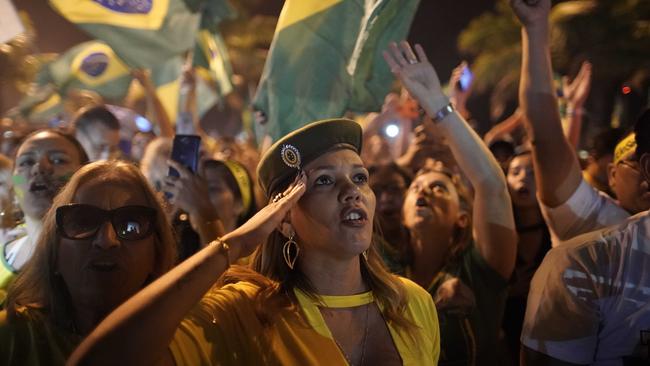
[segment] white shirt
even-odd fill
[[[532,349],[564,361],[582,364],[605,365],[623,365],[623,356],[641,356],[647,362],[650,333],[650,216],[648,212],[643,212],[629,219],[623,224],[580,236],[553,249],[548,253],[532,280],[521,339],[522,343]]]
[[[557,207],[551,208],[542,204],[540,199],[540,207],[551,234],[553,246],[557,246],[560,242],[565,241],[582,234],[597,230],[624,222],[631,215],[621,207],[616,201],[606,194],[594,188],[583,179],[576,190],[568,200]]]

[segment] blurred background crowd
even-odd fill
[[[521,25],[507,1],[406,1],[374,9],[361,1],[346,0],[333,11],[328,1],[299,8],[294,1],[239,0],[95,1],[118,15],[88,12],[70,0],[0,2],[3,15],[16,21],[17,27],[0,20],[0,236],[4,272],[0,272],[0,297],[31,256],[45,216],[56,194],[84,163],[117,159],[135,164],[153,188],[165,201],[164,212],[172,225],[180,262],[220,235],[235,230],[269,201],[258,185],[256,167],[267,148],[285,134],[315,119],[345,116],[358,122],[363,128],[362,160],[370,172],[369,183],[377,199],[376,213],[383,237],[382,255],[387,267],[430,290],[440,314],[441,329],[451,329],[447,339],[442,331],[443,359],[448,365],[493,364],[513,365],[519,362],[520,339],[531,279],[547,252],[561,241],[592,230],[549,228],[549,216],[541,207],[532,156],[544,142],[520,105]],[[629,134],[650,103],[650,4],[633,0],[571,0],[553,2],[548,49],[553,65],[553,87],[566,144],[579,160],[583,182],[615,200],[630,215],[650,209],[647,183],[630,182],[628,168],[638,173],[634,137]],[[472,224],[451,235],[461,248],[436,265],[443,277],[415,271],[419,253],[412,240],[422,234],[411,210],[430,204],[416,193],[429,172],[445,173],[466,212],[471,212],[476,188],[460,167],[443,133],[434,126],[418,101],[399,81],[395,81],[381,53],[392,39],[421,43],[437,72],[456,111],[469,123],[499,164],[506,179],[518,237],[514,271],[485,272],[474,268],[482,263],[468,259],[447,272],[440,270],[461,257],[472,240]],[[200,136],[199,159],[193,167],[169,161],[176,136]],[[142,15],[137,21],[119,18],[121,13]],[[348,22],[340,15],[355,13],[359,16]],[[476,307],[482,308],[479,318],[469,316]],[[472,276],[484,276],[479,287]],[[442,323],[459,321],[458,327]],[[177,175],[170,178],[170,165]]]

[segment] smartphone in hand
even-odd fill
[[[193,173],[196,173],[198,169],[201,137],[194,135],[176,135],[173,140],[171,159],[177,162],[187,168]],[[170,167],[168,175],[178,177],[179,173],[174,168]]]
[[[458,82],[458,86],[461,91],[467,91],[470,87],[472,83],[473,79],[473,74],[469,68],[469,66],[465,65],[462,70],[461,75]]]

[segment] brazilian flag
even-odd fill
[[[64,114],[64,110],[61,96],[53,85],[49,84],[40,86],[25,96],[18,104],[18,112],[30,122],[48,122]]]
[[[216,90],[216,97],[221,97],[226,95],[231,92],[233,88],[231,80],[232,76],[232,69],[226,45],[220,34],[219,26],[221,22],[227,19],[235,18],[237,14],[235,9],[226,1],[222,0],[185,0],[189,7],[201,12],[201,23],[200,28],[196,36],[196,42],[193,54],[192,64],[200,77]],[[197,97],[200,89],[198,86],[204,87],[208,85],[197,84]]]
[[[168,60],[163,63],[156,66],[151,69],[151,77],[152,81],[156,87],[156,93],[171,120],[174,121],[178,113],[179,99],[183,61],[182,57],[178,56]]]
[[[278,21],[274,37],[253,104],[255,108],[266,114],[266,132],[275,140],[289,132],[311,121],[324,118],[339,117],[348,111],[363,112],[378,110],[393,81],[393,77],[381,54],[389,42],[405,39],[420,0],[378,0],[373,3],[363,0],[286,0]]]
[[[91,90],[110,100],[120,100],[126,95],[132,78],[128,67],[120,60],[106,43],[99,41],[88,41],[75,46],[59,57],[42,68],[40,77],[43,82],[50,82],[58,88],[61,94],[65,95],[69,89],[76,89]]]
[[[232,74],[232,69],[226,45],[221,36],[217,33],[212,33],[211,31],[203,29],[197,33],[197,41],[193,56],[193,63],[198,75],[215,87],[218,96],[224,96],[230,93],[233,88],[231,80]]]
[[[50,5],[65,18],[96,38],[105,41],[128,66],[135,68],[150,68],[166,60],[183,53],[193,47],[200,20],[200,14],[190,11],[183,0],[50,0]]]

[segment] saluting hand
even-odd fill
[[[306,191],[306,176],[303,172],[285,191],[280,199],[272,201],[240,227],[222,238],[231,245],[231,260],[248,256],[252,253],[259,244],[266,240],[273,231],[278,228],[289,211],[298,201]],[[233,253],[234,249],[238,253]]]

